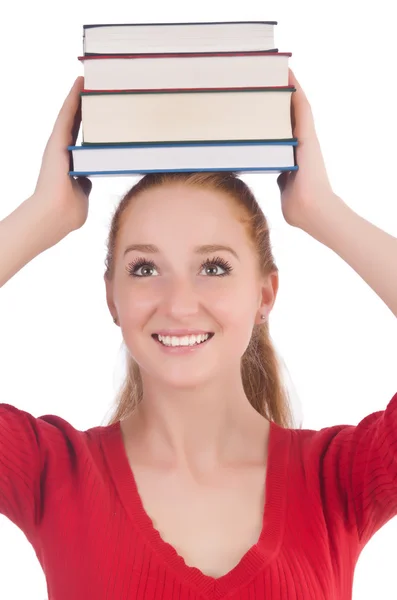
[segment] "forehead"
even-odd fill
[[[178,230],[181,236],[182,231],[194,232],[200,231],[209,235],[223,234],[240,237],[245,235],[245,230],[242,224],[241,215],[235,200],[222,191],[207,189],[189,185],[179,184],[167,184],[143,192],[133,199],[125,217],[123,230],[128,233],[139,232],[140,236],[148,236],[156,234],[159,230]]]

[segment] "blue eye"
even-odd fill
[[[232,271],[232,267],[229,262],[220,257],[212,259],[208,259],[200,265],[200,272],[205,268],[207,272],[206,274],[211,276],[220,277],[227,275]],[[134,277],[150,277],[153,275],[148,271],[152,270],[156,270],[156,266],[153,261],[142,258],[137,258],[128,265],[127,272]],[[220,267],[224,272],[222,273],[217,273],[213,271]],[[143,270],[139,275],[138,271],[141,269]]]

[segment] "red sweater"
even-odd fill
[[[286,430],[272,423],[270,430],[263,529],[257,544],[251,548],[233,570],[217,579],[205,575],[195,568],[187,566],[172,547],[162,540],[142,506],[124,448],[119,423],[80,431],[58,416],[46,415],[37,418],[8,404],[0,404],[0,511],[22,530],[33,547],[46,577],[49,600],[213,600],[217,599],[240,600],[264,599],[273,600],[351,600],[354,568],[360,553],[373,534],[397,513],[397,393],[389,403],[386,410],[369,415],[356,426],[339,425],[318,430]]]

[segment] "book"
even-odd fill
[[[293,53],[249,52],[229,52],[225,53],[204,53],[105,55],[78,56],[79,61],[83,64],[86,91],[97,90],[151,89],[158,88],[164,89],[201,88],[274,87],[288,86],[288,62]]]
[[[296,170],[294,155],[294,149],[297,144],[297,139],[286,141],[269,142],[263,141],[239,142],[234,141],[219,143],[212,142],[200,143],[185,143],[161,144],[147,143],[110,146],[68,146],[72,156],[72,169],[70,174],[76,176],[95,176],[141,174],[164,171],[219,171],[223,170],[245,172],[280,172],[286,170]]]
[[[298,142],[293,136],[290,110],[292,93],[296,91],[288,82],[288,60],[292,53],[279,51],[274,46],[274,28],[277,21],[240,21],[236,22],[149,23],[84,25],[84,55],[78,57],[84,68],[84,88],[81,94],[82,128],[82,144],[68,146],[71,161],[70,174],[74,176],[121,176],[154,172],[187,171],[279,172],[296,170],[295,149]]]
[[[179,52],[213,52],[278,50],[274,46],[274,29],[277,21],[238,21],[236,22],[204,22],[170,23],[96,24],[83,25],[83,50],[85,55],[94,54],[174,53]]]
[[[291,96],[296,89],[292,86],[279,88],[210,89],[204,90],[189,89],[179,90],[132,90],[116,92],[110,91],[81,91],[83,135],[83,144],[112,144],[142,142],[259,140],[292,139],[292,128],[290,112]]]

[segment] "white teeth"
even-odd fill
[[[194,335],[178,337],[176,336],[164,336],[158,335],[158,340],[163,344],[167,346],[192,346],[203,342],[209,338],[209,334],[202,334],[200,335]]]

